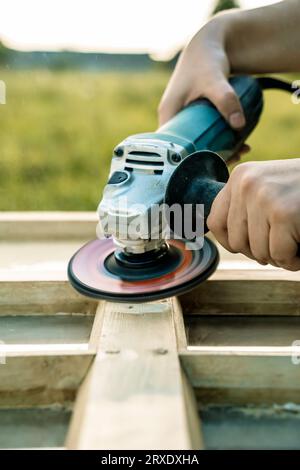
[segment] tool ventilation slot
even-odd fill
[[[134,169],[143,171],[152,172],[155,174],[162,174],[163,172],[164,163],[160,154],[151,152],[141,151],[132,151],[127,154],[126,163],[125,169],[130,171]]]

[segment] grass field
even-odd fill
[[[167,73],[162,71],[143,73],[103,74],[37,71],[33,72],[0,71],[0,79],[5,81],[7,89],[7,105],[0,105],[0,210],[95,210],[106,180],[113,147],[126,136],[134,133],[154,130],[156,126],[156,109],[161,94],[168,79]],[[300,152],[300,106],[293,105],[288,95],[280,92],[267,92],[265,111],[261,124],[249,140],[253,150],[245,159],[249,160],[297,157]]]

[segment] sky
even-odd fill
[[[25,50],[47,50],[68,49],[84,51],[129,52],[148,52],[155,58],[166,59],[173,55],[199,28],[207,19],[213,7],[214,0],[0,0],[0,37],[8,46]],[[273,3],[276,0],[240,0],[241,7],[252,8]]]

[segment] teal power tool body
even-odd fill
[[[68,274],[71,284],[81,293],[91,297],[115,301],[134,302],[160,299],[181,293],[191,289],[211,275],[218,265],[218,251],[212,241],[203,236],[201,243],[195,244],[195,233],[190,237],[186,236],[183,219],[177,224],[176,215],[165,217],[166,208],[175,205],[183,210],[187,204],[191,209],[186,219],[194,226],[197,222],[199,204],[204,206],[204,224],[214,198],[228,180],[227,162],[237,153],[258,122],[263,108],[262,88],[278,87],[290,90],[290,85],[271,79],[257,79],[247,76],[238,76],[230,79],[231,84],[239,97],[246,117],[246,126],[240,131],[233,130],[213,105],[207,99],[200,99],[190,104],[155,132],[129,136],[114,149],[109,177],[98,207],[99,221],[97,232],[98,238],[86,244],[69,261]],[[172,236],[166,237],[166,227],[168,227]]]

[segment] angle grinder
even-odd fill
[[[82,294],[90,297],[112,301],[129,302],[149,301],[164,298],[188,291],[209,277],[217,267],[219,257],[217,249],[213,242],[203,235],[207,230],[205,222],[215,197],[229,177],[226,163],[237,153],[258,122],[263,106],[262,89],[272,87],[290,89],[290,85],[274,79],[258,79],[247,76],[236,76],[229,80],[239,98],[245,114],[246,124],[242,130],[238,131],[232,129],[213,104],[206,99],[199,99],[190,104],[155,132],[129,136],[114,149],[109,177],[98,207],[99,223],[97,229],[97,239],[89,242],[77,251],[69,262],[68,277],[73,287]],[[198,221],[202,222],[202,230],[194,230]],[[186,225],[191,225],[187,235]],[[186,207],[190,210],[182,216]],[[175,211],[168,211],[171,206]]]

